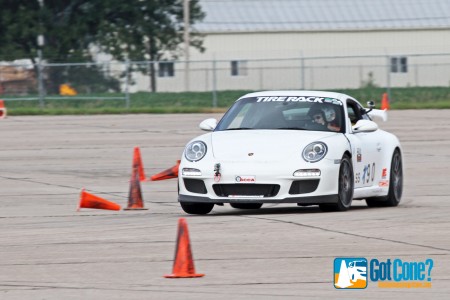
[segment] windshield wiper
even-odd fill
[[[306,130],[308,129],[297,127],[290,127],[272,128],[255,128],[242,127],[238,128],[234,128],[224,129],[224,131],[237,130],[252,130],[256,129],[267,130]]]
[[[306,128],[294,127],[282,127],[280,128],[275,128],[273,129],[284,130],[307,130]]]
[[[227,131],[232,130],[251,130],[255,128],[242,127],[238,127],[240,128],[233,128],[223,129]]]

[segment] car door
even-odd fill
[[[353,99],[349,99],[346,101],[347,111],[347,123],[351,123],[346,135],[350,142],[352,150],[352,157],[354,172],[355,188],[369,187],[377,184],[376,176],[381,172],[380,155],[382,149],[381,138],[382,131],[378,130],[371,132],[353,132],[351,126],[355,125],[358,120],[365,119],[370,120],[369,116],[365,114],[363,107],[358,102]]]

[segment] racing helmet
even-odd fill
[[[311,117],[312,119],[314,115],[318,115],[320,114],[323,118],[325,121],[325,116],[323,110],[317,107],[314,107],[310,109],[307,115]]]
[[[321,114],[324,119],[326,122],[330,122],[334,120],[336,118],[336,114],[335,110],[331,107],[326,105],[321,105],[314,105],[307,114],[311,117],[316,114]]]
[[[324,112],[325,119],[327,122],[331,122],[332,121],[336,118],[336,114],[335,110],[331,107],[327,106],[325,106],[322,108],[323,114]]]

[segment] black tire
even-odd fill
[[[230,203],[231,207],[238,209],[257,209],[261,208],[263,204],[261,203]]]
[[[182,206],[183,211],[189,214],[196,214],[201,215],[208,214],[213,209],[214,205],[213,203],[198,203],[184,202],[180,202],[181,208]]]
[[[342,159],[339,171],[338,188],[338,202],[335,204],[320,204],[319,206],[321,210],[326,212],[333,211],[345,211],[349,209],[351,205],[353,197],[354,187],[354,179],[352,163],[350,157],[344,155]]]
[[[391,162],[390,174],[389,181],[389,189],[387,197],[379,197],[367,198],[366,202],[369,207],[393,207],[398,206],[401,200],[403,189],[403,176],[402,157],[399,149],[396,149],[393,154]]]

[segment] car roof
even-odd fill
[[[341,93],[331,92],[312,90],[274,90],[270,91],[264,91],[249,93],[241,97],[237,101],[243,98],[254,97],[280,96],[314,96],[332,98],[337,99],[342,101],[347,98],[353,98],[349,96]]]

